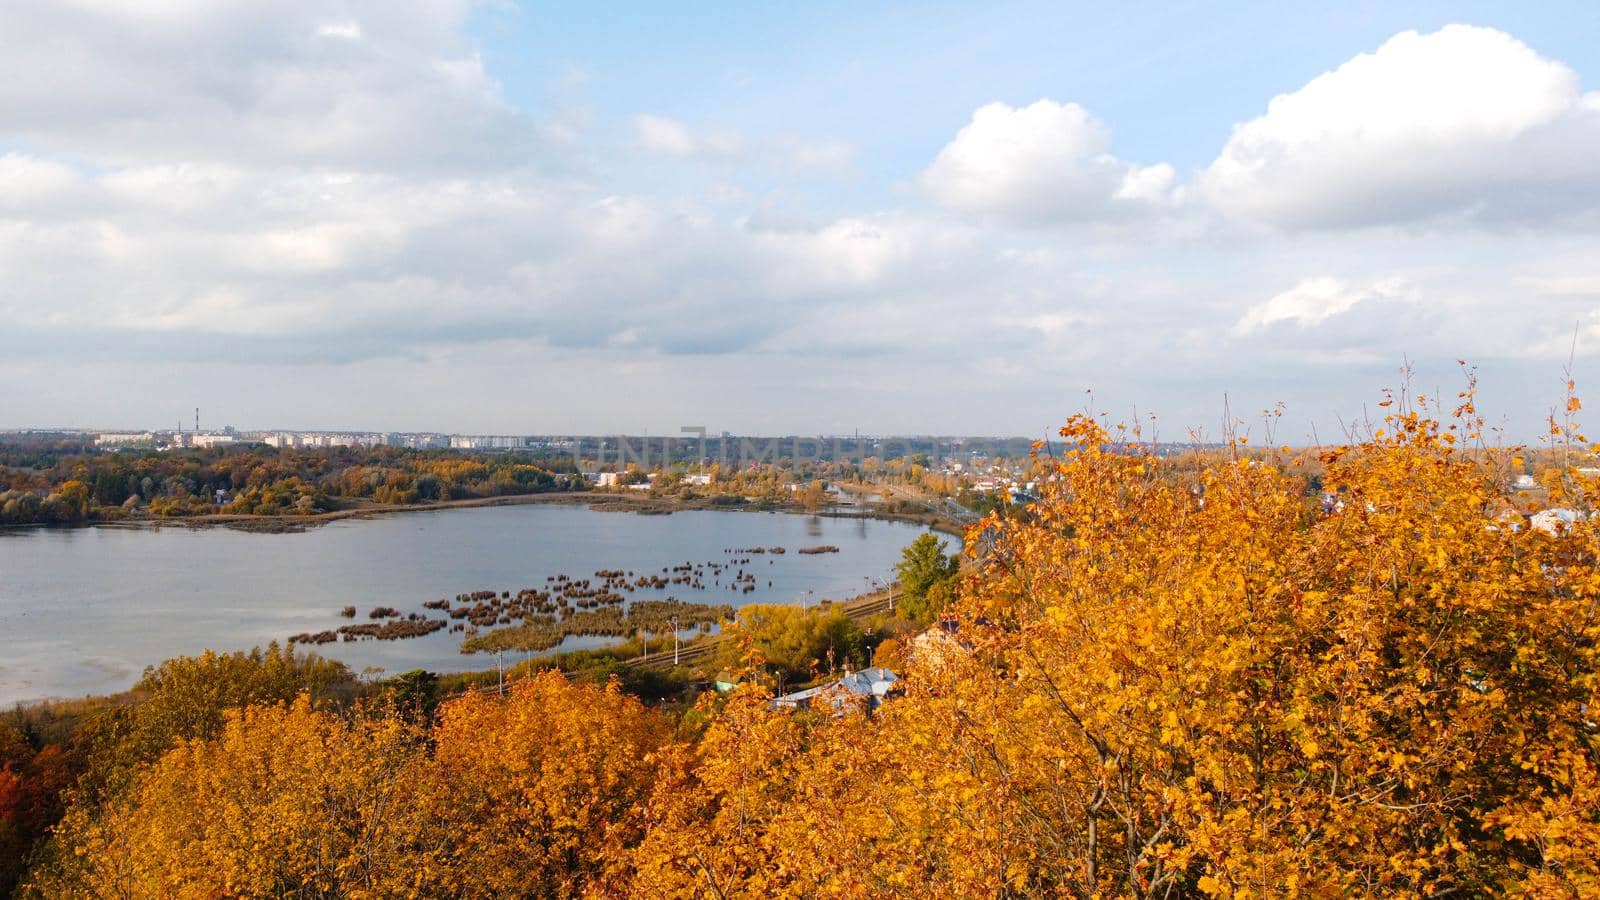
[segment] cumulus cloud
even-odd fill
[[[1277,235],[1241,228],[1216,241],[1170,165],[1134,165],[1111,154],[1107,128],[1074,103],[982,107],[920,175],[926,195],[964,216],[882,205],[889,184],[797,189],[801,176],[852,173],[858,148],[839,140],[584,107],[557,128],[506,102],[466,36],[468,0],[342,0],[332,8],[308,1],[172,0],[139,8],[90,0],[0,6],[0,47],[14,76],[0,82],[0,316],[11,338],[0,366],[5,425],[101,410],[138,419],[188,390],[255,398],[283,425],[307,424],[306,413],[431,428],[473,424],[492,407],[505,428],[523,429],[526,396],[569,404],[551,429],[683,404],[708,405],[741,390],[746,400],[720,422],[797,428],[796,410],[844,427],[996,427],[1077,407],[1082,387],[1116,385],[1140,404],[1218,392],[1268,371],[1339,386],[1352,365],[1483,354],[1541,360],[1570,345],[1572,321],[1600,322],[1592,247],[1582,231],[1506,232]],[[1569,223],[1583,202],[1588,168],[1552,149],[1594,105],[1563,66],[1522,53],[1486,55],[1510,73],[1510,101],[1474,81],[1489,118],[1466,136],[1445,126],[1479,113],[1459,103],[1430,126],[1455,143],[1540,150],[1546,168],[1465,207],[1431,204],[1445,189],[1381,188],[1421,214]],[[1294,225],[1330,223],[1333,196],[1320,135],[1307,146],[1268,151],[1247,178],[1218,165],[1200,177],[1206,190],[1250,180],[1264,207],[1237,207],[1243,188],[1215,201],[1238,216]],[[632,128],[629,148],[589,144],[588,116]],[[1367,170],[1350,113],[1337,135],[1351,171]],[[328,388],[364,371],[372,380],[357,406]],[[1407,112],[1375,131],[1392,148],[1416,117]],[[687,161],[663,179],[643,154]],[[1277,102],[1267,132],[1288,148]],[[584,88],[569,72],[558,91],[569,99]],[[1051,226],[1116,223],[1063,236]],[[1472,157],[1480,175],[1511,165]],[[627,372],[649,381],[647,392],[628,389]]]
[[[471,0],[352,0],[339,4],[341,15],[330,18],[326,3],[294,0],[263,4],[239,0],[199,3],[127,4],[71,0],[47,4],[0,4],[0,53],[11,76],[0,80],[0,117],[9,136],[106,166],[210,160],[247,165],[317,165],[439,170],[525,164],[542,154],[538,123],[506,103],[476,53],[460,36]]]
[[[1479,222],[1550,222],[1593,215],[1600,194],[1600,93],[1583,93],[1577,73],[1561,62],[1547,59],[1510,35],[1488,28],[1452,25],[1430,34],[1400,32],[1373,52],[1357,56],[1292,93],[1273,98],[1264,115],[1236,127],[1223,150],[1199,179],[1203,196],[1226,213],[1288,229],[1328,228],[1403,223],[1450,217]]]
[[[1392,277],[1365,284],[1355,285],[1341,279],[1326,276],[1309,278],[1257,305],[1250,307],[1234,326],[1234,335],[1245,335],[1266,329],[1278,323],[1290,323],[1303,328],[1320,325],[1330,319],[1345,313],[1362,303],[1409,298],[1411,294],[1410,284],[1402,278]]]
[[[988,215],[1029,226],[1092,221],[1117,217],[1163,205],[1171,201],[1177,173],[1168,164],[1141,166],[1123,161],[1110,154],[1107,128],[1077,104],[1042,99],[1020,108],[997,102],[981,107],[921,175],[920,184],[937,202],[960,211]]]
[[[5,195],[0,210],[0,315],[21,341],[35,347],[81,347],[86,338],[159,355],[191,341],[191,351],[237,361],[282,362],[409,355],[431,346],[517,340],[567,349],[606,349],[625,335],[629,349],[645,354],[726,354],[748,350],[811,321],[887,303],[926,314],[937,294],[975,273],[958,260],[983,257],[968,231],[895,215],[845,217],[806,227],[762,229],[637,195],[592,196],[583,187],[521,173],[470,180],[419,179],[383,173],[263,172],[220,166],[149,166],[83,176],[64,166],[15,155],[0,158],[0,184],[23,182],[33,190]],[[855,343],[858,335],[828,330],[812,350]]]

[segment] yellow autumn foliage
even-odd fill
[[[402,715],[344,716],[316,710],[305,696],[287,705],[245,707],[230,714],[220,737],[182,743],[145,769],[131,788],[100,807],[78,807],[69,812],[56,837],[58,864],[41,875],[32,890],[46,896],[187,897],[434,897],[573,896],[603,861],[638,836],[628,823],[654,769],[652,755],[666,736],[666,721],[617,689],[570,685],[556,672],[521,681],[505,700],[470,697],[447,704],[432,731],[412,726]]]
[[[427,851],[413,846],[420,813],[411,804],[411,790],[421,773],[420,741],[396,718],[354,722],[314,710],[305,696],[287,706],[251,706],[230,714],[219,738],[181,743],[144,771],[130,790],[98,809],[74,808],[62,823],[58,837],[66,865],[39,885],[43,894],[57,896],[186,897],[249,896],[383,896],[414,891]]]
[[[909,695],[870,720],[770,723],[770,714],[746,711],[712,726],[688,790],[657,797],[652,832],[636,853],[639,893],[684,896],[1221,896],[1596,893],[1600,803],[1596,774],[1596,639],[1600,637],[1596,531],[1585,521],[1560,539],[1492,520],[1502,488],[1481,461],[1459,451],[1455,432],[1411,413],[1392,416],[1383,436],[1322,458],[1324,484],[1347,498],[1345,511],[1324,517],[1301,481],[1259,457],[1226,458],[1188,472],[1113,445],[1095,422],[1076,418],[1062,433],[1081,449],[1057,466],[1028,515],[985,523],[995,545],[963,587],[960,651],[908,672]],[[683,814],[686,793],[700,805]]]
[[[637,843],[641,834],[640,809],[655,780],[658,753],[670,737],[669,722],[611,684],[604,689],[570,684],[557,672],[548,672],[515,684],[509,700],[473,695],[445,705],[434,730],[429,785],[433,792],[423,803],[449,835],[432,892],[436,895],[499,897],[516,896],[575,897],[622,848]]]
[[[1344,505],[1325,515],[1296,464],[1242,451],[1180,465],[1141,452],[1080,417],[1062,430],[1074,450],[1041,474],[1042,499],[1014,515],[989,518],[968,536],[972,562],[952,610],[959,625],[933,658],[908,642],[905,697],[843,715],[777,712],[757,684],[703,702],[677,724],[620,693],[541,674],[502,699],[477,697],[447,703],[431,727],[409,727],[400,716],[339,716],[301,702],[231,713],[221,736],[172,748],[108,803],[72,809],[55,844],[71,854],[36,891],[117,896],[1094,897],[1263,896],[1600,895],[1599,530],[1582,516],[1557,537],[1510,523],[1498,468],[1462,447],[1466,430],[1397,410],[1369,440],[1306,460]],[[1567,478],[1560,500],[1583,512],[1596,507],[1593,482]]]

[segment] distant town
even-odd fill
[[[1037,491],[1032,474],[1035,453],[1044,458],[1064,452],[1065,443],[1024,437],[852,435],[842,436],[743,436],[686,427],[680,436],[527,435],[281,429],[241,430],[231,426],[202,430],[197,410],[195,427],[166,430],[22,429],[0,431],[0,443],[23,444],[67,443],[106,453],[142,453],[255,446],[288,450],[389,449],[513,456],[579,473],[591,487],[641,491],[663,486],[666,475],[675,488],[706,488],[715,480],[741,471],[766,470],[790,473],[781,488],[802,492],[815,477],[832,483],[846,471],[877,481],[893,472],[896,481],[917,483],[919,498],[996,495],[1026,501]],[[1162,457],[1218,447],[1196,443],[1142,445]]]

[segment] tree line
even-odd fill
[[[75,443],[0,454],[0,524],[64,524],[135,517],[175,517],[220,513],[269,516],[316,514],[363,502],[389,506],[586,488],[586,483],[567,460],[533,458],[520,454],[466,454],[459,451],[423,451],[400,448],[273,448],[262,445],[208,449],[101,452]]]

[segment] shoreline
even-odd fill
[[[871,519],[917,525],[952,539],[959,545],[964,535],[964,525],[928,513],[914,514],[849,507],[807,511],[797,505],[722,505],[700,500],[685,501],[679,498],[634,496],[596,492],[553,492],[549,493],[478,498],[420,505],[342,510],[310,516],[272,516],[218,515],[180,519],[147,519],[84,523],[70,526],[42,525],[13,526],[19,528],[99,528],[160,530],[171,526],[195,530],[222,527],[253,533],[296,533],[337,521],[372,518],[392,513],[427,512],[547,503],[587,506],[596,512],[630,512],[649,515],[667,515],[677,511],[760,512],[818,516],[834,519]],[[119,698],[127,691],[113,691],[107,694],[39,696],[14,701],[25,707],[101,698]],[[467,677],[484,670],[470,665],[438,669],[437,675]],[[874,593],[870,593],[834,601],[850,609]],[[308,647],[306,652],[316,652],[316,647]]]
[[[136,682],[125,689],[102,694],[89,694],[66,696],[43,696],[9,701],[5,706],[16,709],[55,708],[59,710],[83,705],[96,709],[127,706],[140,701],[142,697]],[[842,610],[851,620],[859,620],[873,614],[890,611],[905,594],[898,584],[892,584],[834,601],[825,600],[809,608],[815,609],[834,608]],[[728,638],[728,632],[719,628],[714,632],[696,635],[681,645],[680,656],[684,663],[691,664],[712,653]],[[469,666],[425,670],[438,677],[465,681],[488,680],[496,670],[487,665]],[[550,664],[565,653],[586,652],[603,653],[628,646],[628,639],[617,639],[592,648],[551,649],[532,657],[531,662]],[[620,659],[621,664],[629,668],[661,668],[678,665],[671,662],[671,650],[659,650],[639,656]],[[312,655],[349,666],[332,656],[321,653],[315,645],[283,644],[296,653]],[[657,648],[670,646],[671,636],[653,635]],[[475,657],[486,660],[494,654],[487,652],[478,654],[461,651],[463,660]],[[510,670],[525,666],[525,661],[512,664]],[[784,603],[779,605],[798,607],[802,604]],[[236,649],[222,652],[249,652]],[[147,665],[159,665],[161,660]]]
[[[77,706],[88,707],[98,712],[108,708],[126,707],[144,699],[136,683],[128,688],[103,694],[86,694],[74,696],[48,696],[14,700],[4,705],[12,709],[56,708],[59,712]],[[843,610],[853,621],[889,609],[905,594],[897,585],[892,585],[813,607],[818,609],[830,606]],[[728,633],[720,629],[711,633],[696,635],[681,645],[680,656],[684,664],[691,664],[715,651],[727,638]],[[601,653],[628,646],[629,640],[619,639],[593,648],[577,648],[565,651],[552,648],[524,662],[513,663],[507,671],[542,662],[555,666],[552,661],[564,653],[590,651]],[[468,682],[479,680],[487,681],[495,672],[494,667],[481,666],[434,670],[423,669],[440,678],[458,679]],[[620,660],[627,668],[661,668],[673,665],[671,650],[657,650],[650,653]],[[341,661],[319,652],[315,646],[288,644],[295,653],[312,655],[334,662]],[[670,646],[671,636],[656,635],[652,638],[658,647]],[[480,658],[487,659],[494,654],[483,652]],[[476,656],[462,651],[463,659]],[[249,652],[234,650],[218,652]],[[792,603],[779,605],[799,606]]]
[[[222,527],[244,532],[272,534],[299,533],[337,521],[366,519],[395,514],[537,504],[585,505],[596,512],[629,512],[646,515],[668,515],[677,511],[762,512],[824,516],[834,518],[861,518],[917,524],[956,538],[964,537],[965,526],[948,517],[933,513],[878,511],[861,507],[832,507],[809,511],[795,504],[721,504],[708,499],[640,496],[593,491],[562,491],[431,502],[424,504],[360,507],[306,515],[263,515],[222,513],[172,518],[136,518],[86,522],[70,525],[27,524],[6,526],[11,529],[56,528],[97,528],[158,529],[172,527],[195,529]]]

